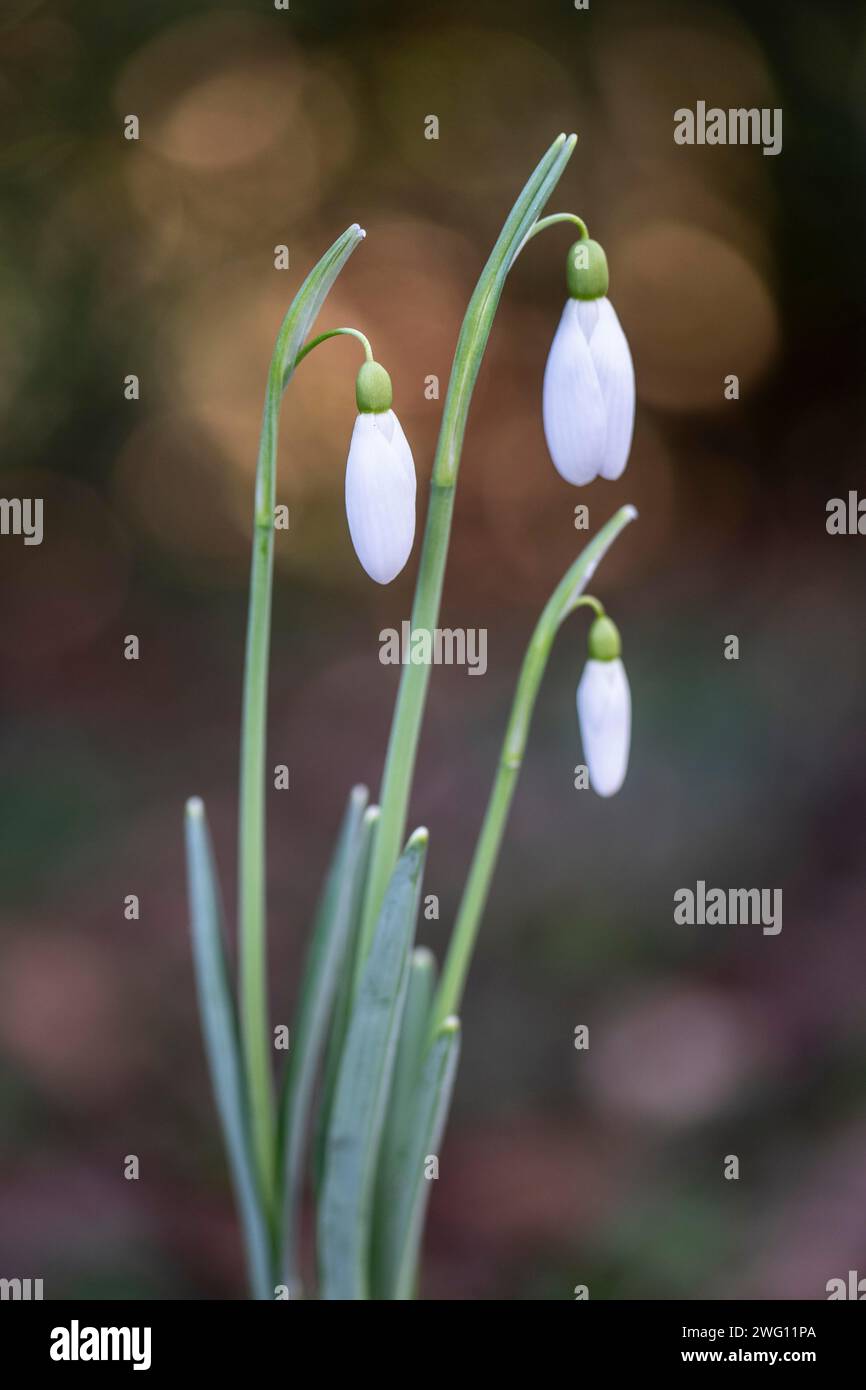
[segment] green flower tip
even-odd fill
[[[356,398],[358,410],[362,413],[379,413],[387,411],[391,408],[393,395],[390,376],[382,365],[374,361],[367,361],[361,367],[356,378]]]
[[[621,654],[621,641],[619,631],[611,619],[606,616],[602,616],[595,619],[590,629],[588,640],[589,655],[592,660],[607,661],[618,659]]]
[[[426,848],[429,841],[429,833],[427,827],[419,827],[413,832],[408,841],[407,848]]]
[[[567,257],[566,276],[569,295],[573,298],[584,300],[590,300],[605,296],[609,286],[609,275],[606,255],[601,245],[592,239],[587,237],[580,239],[571,246]]]
[[[437,1037],[448,1035],[457,1035],[460,1031],[460,1022],[458,1017],[454,1015],[449,1015],[443,1021],[437,1030]]]

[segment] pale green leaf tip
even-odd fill
[[[459,1034],[461,1026],[459,1018],[454,1015],[448,1015],[442,1022],[437,1031],[437,1037]]]
[[[351,789],[350,798],[353,803],[365,803],[369,795],[369,789],[363,784],[357,784]]]
[[[349,230],[355,234],[357,240],[363,240],[366,236],[366,231],[356,223],[351,225]]]
[[[410,960],[412,969],[423,970],[431,969],[435,962],[435,958],[433,952],[428,948],[424,946],[418,946],[413,949]]]
[[[189,797],[186,803],[185,809],[187,817],[194,819],[201,819],[204,815],[204,802],[199,796]]]
[[[429,841],[429,830],[425,827],[419,827],[412,833],[407,844],[407,849],[426,847]]]
[[[622,514],[624,518],[630,521],[637,519],[639,514],[637,508],[632,504],[627,504],[622,509]]]
[[[364,814],[364,820],[365,824],[372,824],[378,821],[381,815],[381,808],[376,804],[368,806]]]

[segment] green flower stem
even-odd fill
[[[363,229],[354,224],[332,245],[305,280],[288,311],[279,332],[269,370],[256,473],[252,551],[242,713],[239,821],[239,914],[240,1019],[252,1143],[263,1209],[272,1231],[276,1221],[276,1162],[272,1054],[267,1005],[265,828],[267,704],[279,414],[283,392],[292,374],[297,354],[342,267],[364,237]]]
[[[411,621],[413,630],[434,631],[439,614],[454,503],[456,483],[470,402],[505,280],[525,239],[561,177],[576,142],[576,136],[560,135],[543,157],[508,216],[469,303],[455,352],[432,473],[430,499]],[[367,953],[387,883],[397,861],[404,837],[408,805],[429,678],[429,666],[408,663],[403,669],[390,736],[380,796],[381,818],[371,862],[358,954],[358,971]]]
[[[573,611],[581,606],[586,606],[591,608],[595,613],[597,618],[604,618],[606,615],[604,607],[598,599],[591,595],[581,595],[573,604],[569,611]]]
[[[571,213],[557,213],[538,220],[526,235],[520,249],[541,232],[552,226],[564,223],[569,223],[577,226],[579,230],[579,240],[587,239],[589,235],[586,223],[578,215]]]
[[[294,360],[294,368],[296,368],[312,350],[322,343],[336,336],[345,335],[353,337],[361,343],[364,349],[366,361],[373,362],[373,354],[371,345],[366,335],[353,327],[340,327],[321,334],[305,344]],[[288,376],[285,377],[284,386],[288,384]]]
[[[431,1037],[448,1016],[459,1012],[465,982],[524,754],[536,698],[558,629],[568,615],[583,603],[599,610],[598,600],[581,594],[598,564],[626,525],[638,515],[632,506],[622,507],[578,556],[546,604],[529,643],[518,680],[498,768],[453,931],[431,1019]]]

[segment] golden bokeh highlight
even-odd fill
[[[645,403],[674,412],[725,407],[725,377],[735,373],[742,389],[754,387],[770,366],[777,350],[779,329],[775,304],[765,280],[733,245],[699,227],[682,223],[656,222],[631,234],[612,250],[617,265],[616,304],[628,334],[636,367],[639,398]]]

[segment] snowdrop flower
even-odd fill
[[[378,583],[387,584],[397,576],[405,565],[413,546],[415,527],[416,478],[412,453],[398,419],[391,408],[392,393],[389,375],[380,364],[369,360],[359,370],[356,386],[356,397],[359,411],[351,439],[346,472],[345,494],[348,525],[355,550],[364,569]]]
[[[594,622],[589,633],[589,656],[577,690],[577,709],[583,747],[591,785],[598,794],[605,797],[612,796],[621,788],[626,775],[629,753],[631,725],[631,701],[629,684],[620,655],[621,645],[618,630],[608,617],[599,617]]]
[[[556,469],[566,481],[576,485],[586,484],[598,476],[613,480],[623,474],[632,441],[635,406],[635,379],[630,350],[614,308],[606,296],[609,278],[605,253],[598,243],[585,237],[572,245],[567,262],[568,299],[548,357],[543,384],[543,421],[548,448]]]

